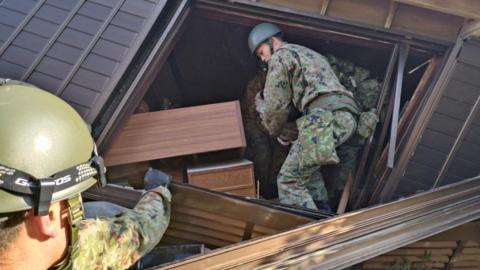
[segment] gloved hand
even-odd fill
[[[277,137],[277,140],[281,145],[286,146],[290,145],[291,143],[290,141],[286,141],[282,139],[279,137]]]
[[[150,167],[146,173],[145,172],[144,179],[144,189],[147,190],[153,189],[159,186],[169,187],[168,186],[171,181],[172,178],[173,177],[159,170],[151,168]]]
[[[281,132],[279,136],[279,138],[283,141],[291,142],[295,141],[298,137],[298,130],[296,124],[296,122],[288,122],[284,127]]]
[[[263,117],[265,110],[265,105],[266,107],[265,101],[263,97],[263,91],[261,91],[257,93],[255,97],[255,102],[256,110],[259,115],[260,118],[263,119]]]

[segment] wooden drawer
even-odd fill
[[[247,160],[240,160],[238,161],[227,162],[191,167],[187,168],[188,182],[190,184],[218,191],[244,196],[255,196],[255,185],[253,169],[253,163]]]

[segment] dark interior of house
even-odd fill
[[[142,102],[143,106],[147,105],[149,112],[231,101],[241,100],[245,92],[248,82],[261,70],[262,66],[255,56],[251,55],[247,46],[247,39],[251,26],[238,22],[233,18],[229,21],[213,19],[194,12],[186,23],[185,31],[179,33],[179,37],[165,63],[152,83]],[[356,65],[370,70],[370,77],[382,82],[387,68],[392,48],[390,43],[335,32],[300,29],[290,26],[285,29],[283,37],[285,41],[306,46],[324,55],[332,55],[337,58],[351,61]],[[187,181],[185,168],[193,164],[200,164],[230,160],[243,157],[244,152],[236,150],[224,150],[150,161],[150,165],[171,174],[177,181]],[[434,56],[429,52],[412,49],[407,59],[403,80],[402,95],[400,111],[412,96],[422,76],[426,66],[424,63]],[[392,86],[395,79],[396,72],[394,71],[391,81]]]
[[[186,31],[181,36],[169,57],[167,63],[162,70],[146,95],[145,100],[153,111],[162,109],[164,98],[169,98],[174,107],[185,107],[240,99],[244,93],[247,83],[261,67],[257,59],[249,53],[246,40],[251,27],[232,22],[228,23],[199,16],[193,16]],[[349,60],[358,65],[369,69],[372,77],[382,81],[388,62],[391,48],[372,48],[353,44],[346,38],[342,41],[325,39],[324,34],[320,37],[314,33],[289,31],[284,34],[285,41],[306,46],[324,55],[330,54],[336,57]],[[403,103],[410,98],[423,73],[422,67],[411,74],[407,72],[430,59],[428,54],[414,53],[409,56],[406,66],[403,90],[402,88]]]

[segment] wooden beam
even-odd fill
[[[455,69],[457,61],[457,56],[463,45],[463,40],[457,38],[457,42],[453,48],[449,51],[448,58],[438,76],[438,80],[434,84],[428,98],[416,114],[418,120],[412,122],[413,127],[409,128],[409,135],[405,140],[404,146],[399,156],[398,161],[395,167],[388,176],[386,181],[390,184],[380,188],[379,194],[379,202],[384,202],[388,201],[392,198],[401,178],[416,147],[433,113],[439,102],[442,95],[448,84],[450,76],[452,75]]]
[[[322,4],[321,11],[320,10],[320,15],[324,16],[325,15],[328,8],[328,6],[330,2],[330,0],[324,0]]]
[[[461,35],[463,37],[475,36],[479,37],[480,35],[480,22],[479,20],[475,20],[475,21],[469,23],[464,26],[462,30]]]
[[[351,172],[348,176],[348,179],[344,188],[339,204],[337,208],[337,214],[341,214],[345,213],[346,208],[348,203],[351,192],[351,191],[353,184],[354,178]]]
[[[467,18],[480,19],[480,13],[478,12],[480,9],[480,1],[476,0],[393,0],[400,3],[401,3],[423,8],[443,13],[462,17]]]
[[[392,0],[391,0],[390,5],[389,11],[386,19],[384,27],[386,28],[390,28],[394,18],[397,7],[397,3]]]

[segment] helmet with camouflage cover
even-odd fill
[[[258,46],[269,39],[270,38],[277,35],[282,34],[282,33],[281,29],[277,26],[271,23],[262,23],[257,25],[250,31],[248,39],[248,45],[250,50],[252,54],[255,54],[255,52]]]
[[[50,203],[67,199],[74,197],[97,182],[93,176],[98,175],[104,180],[104,168],[100,157],[96,154],[94,141],[85,122],[72,107],[59,98],[32,85],[14,81],[0,79],[0,219],[12,212],[27,210],[33,208],[36,215],[47,215]]]

